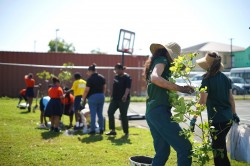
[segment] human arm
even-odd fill
[[[87,86],[84,91],[83,95],[82,96],[82,100],[85,101],[90,90],[90,87]]]
[[[236,113],[235,108],[235,103],[234,98],[232,94],[232,89],[230,89],[229,92],[229,101],[231,105],[233,115],[234,114]]]
[[[106,94],[106,91],[107,87],[105,83],[103,86],[103,93]]]
[[[162,88],[170,90],[177,91],[184,93],[188,93],[190,94],[194,92],[194,89],[192,87],[188,86],[180,86],[165,79],[161,77],[162,74],[164,70],[165,66],[165,64],[161,63],[160,64],[156,64],[150,77],[151,78],[151,82],[156,85]]]
[[[240,122],[240,118],[238,116],[236,112],[235,106],[235,102],[234,98],[232,94],[232,89],[230,89],[229,92],[229,102],[230,102],[233,115],[233,121],[236,121],[234,122],[239,123]]]
[[[125,91],[124,95],[123,95],[122,100],[124,103],[127,99],[127,97],[130,92],[130,88],[126,88]]]

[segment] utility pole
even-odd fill
[[[55,47],[55,52],[59,51],[58,50],[58,44],[57,33],[59,30],[60,29],[56,29],[56,34]]]
[[[233,53],[232,46],[232,42],[233,38],[230,38],[230,48],[231,62],[231,68],[233,68],[233,56],[232,51]]]
[[[36,40],[34,40],[34,52],[36,52]]]

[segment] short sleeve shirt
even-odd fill
[[[169,91],[154,84],[149,80],[148,79],[147,86],[147,103],[146,101],[147,107],[147,111],[149,111],[157,107],[158,106],[164,106],[167,108],[171,108],[171,105],[169,101],[169,94],[168,96]],[[157,64],[164,64],[166,65],[164,70],[161,76],[163,79],[168,80],[169,77],[171,77],[171,73],[169,69],[170,65],[170,63],[168,62],[166,57],[159,57],[155,59],[154,59],[151,66],[149,70],[149,79],[151,74],[154,68]]]
[[[20,95],[25,96],[26,94],[26,89],[22,89],[20,92]]]
[[[74,94],[74,96],[82,96],[86,87],[86,81],[82,79],[78,79],[80,80],[75,80],[71,89],[75,92],[73,92]]]
[[[207,107],[208,119],[213,121],[213,123],[215,123],[224,122],[229,120],[232,119],[232,110],[231,105],[229,99],[230,95],[229,90],[233,88],[232,87],[231,81],[227,76],[220,72],[219,71],[216,75],[202,80],[201,87],[199,88],[202,88],[207,87],[207,91],[208,95],[206,105]]]
[[[65,96],[62,100],[61,98],[61,103],[63,104],[67,104],[65,105],[72,103],[74,103],[74,96],[71,94],[68,95],[70,96]]]
[[[112,98],[115,100],[121,100],[123,96],[124,95],[127,88],[130,89],[131,87],[132,80],[130,76],[126,73],[122,74],[124,75],[116,75],[114,78],[113,87]],[[130,94],[128,94],[127,98],[130,98]]]
[[[55,98],[59,98],[63,95],[63,91],[61,87],[56,86],[52,86],[48,91],[48,94],[50,98],[55,99]]]
[[[104,77],[103,76],[103,75],[96,73],[93,74],[88,78],[87,83],[87,87],[91,88],[90,89],[89,93],[88,93],[87,97],[91,96],[93,94],[99,93],[103,93],[103,88],[106,83],[106,81]]]
[[[34,87],[35,83],[35,80],[27,77],[24,78],[27,89],[28,88]]]

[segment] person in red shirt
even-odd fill
[[[35,85],[35,80],[33,79],[33,75],[34,74],[30,73],[29,74],[24,76],[24,78],[26,86],[26,95],[29,106],[28,107],[28,112],[32,111],[31,110],[31,106],[33,101],[34,95],[34,87],[38,87],[42,85],[41,84],[37,85]]]
[[[19,101],[17,106],[18,108],[20,104],[23,99],[25,100],[27,106],[28,102],[26,95],[26,89],[21,89],[19,93],[19,97],[18,95]]]
[[[59,126],[60,118],[62,115],[61,99],[63,98],[63,91],[61,87],[60,86],[60,82],[58,78],[54,77],[52,79],[53,83],[52,87],[48,89],[48,96],[51,98],[48,103],[47,107],[46,107],[44,116],[49,117],[50,117],[51,122],[51,126],[50,131],[59,132]]]
[[[69,116],[70,120],[69,128],[73,127],[72,126],[74,111],[74,96],[70,93],[66,93],[69,89],[68,87],[64,87],[64,90],[63,88],[65,95],[63,99],[61,99],[61,101],[63,110],[63,114]]]

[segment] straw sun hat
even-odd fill
[[[213,63],[216,58],[218,57],[218,53],[214,52],[209,52],[205,55],[206,56],[197,60],[196,61],[197,64],[203,69],[207,71]],[[224,66],[221,62],[221,65],[220,70],[223,70]]]
[[[153,55],[156,51],[157,50],[163,48],[165,48],[168,52],[170,56],[171,59],[173,60],[173,59],[178,57],[179,56],[181,52],[181,48],[177,43],[173,42],[169,43],[165,45],[160,44],[156,43],[152,43],[150,46],[150,50]]]

